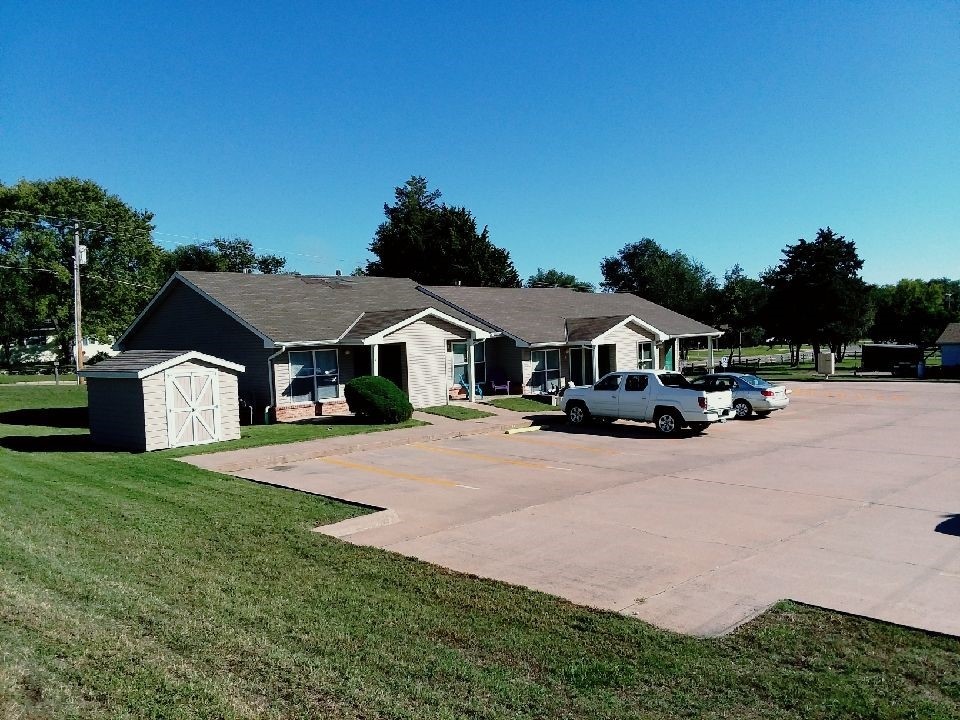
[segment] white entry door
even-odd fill
[[[214,369],[204,369],[178,370],[166,370],[166,404],[169,447],[177,447],[209,443],[221,440],[220,406],[219,401],[218,371]]]

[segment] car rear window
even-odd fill
[[[680,373],[665,373],[658,376],[663,385],[668,387],[691,388],[689,381]]]
[[[751,375],[741,375],[741,380],[754,387],[761,388],[769,387],[770,385],[767,381],[757,376]]]

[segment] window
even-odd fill
[[[314,402],[322,399],[339,397],[339,379],[337,350],[303,351],[289,352],[290,378],[290,385],[286,393],[292,402]]]
[[[458,384],[466,387],[468,380],[468,361],[467,348],[468,342],[451,342],[451,351],[453,360],[451,380],[454,385]],[[485,348],[483,341],[474,343],[474,362],[475,384],[482,384],[486,382]]]
[[[690,384],[682,374],[670,372],[671,373],[664,373],[659,375],[660,382],[667,387],[673,387],[689,389],[690,388]]]
[[[625,391],[642,391],[647,388],[648,378],[644,375],[628,375],[625,385]]]
[[[654,369],[653,356],[653,343],[649,342],[638,343],[638,369]]]
[[[610,391],[617,390],[619,387],[621,375],[619,374],[613,374],[603,377],[593,388],[598,391]]]
[[[530,383],[533,388],[545,393],[551,393],[557,391],[560,385],[560,354],[558,348],[549,350],[531,350],[531,359],[533,366]]]

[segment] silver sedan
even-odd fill
[[[789,403],[789,390],[780,385],[774,385],[755,375],[736,373],[716,373],[703,376],[690,381],[694,388],[706,390],[731,390],[733,398],[733,408],[738,418],[747,418],[754,412],[760,416],[765,416],[776,410],[784,409]]]

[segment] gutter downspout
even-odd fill
[[[267,358],[269,389],[269,403],[264,412],[264,424],[268,424],[267,420],[269,417],[269,411],[275,408],[276,401],[275,394],[275,382],[273,366],[273,360],[285,352],[287,348],[285,345],[280,344],[277,352]]]

